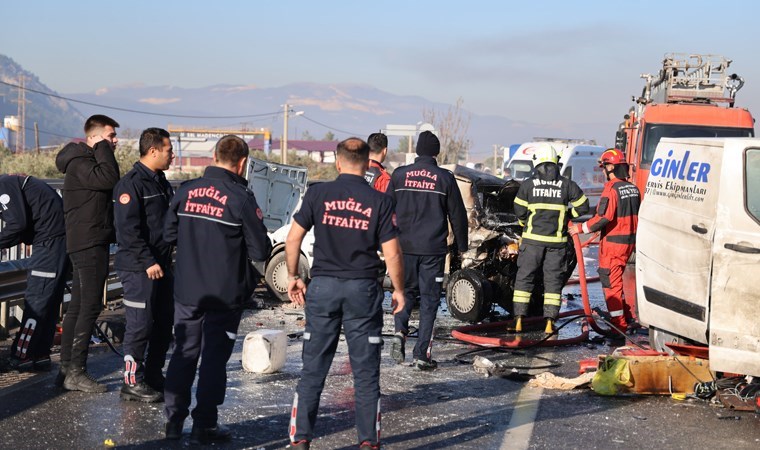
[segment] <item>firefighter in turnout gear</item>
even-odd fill
[[[626,304],[623,293],[623,274],[628,260],[635,249],[635,237],[638,221],[638,213],[641,199],[640,192],[636,186],[628,181],[628,165],[621,150],[609,149],[602,154],[599,164],[603,169],[608,180],[601,195],[596,213],[591,219],[586,222],[572,226],[569,234],[601,232],[599,251],[599,275],[611,320],[614,325],[624,330],[634,321],[633,305]]]
[[[522,317],[527,315],[531,298],[539,273],[543,274],[544,291],[543,298],[543,313],[546,320],[546,333],[553,332],[555,322],[559,314],[564,268],[568,253],[567,236],[568,208],[573,218],[589,212],[589,201],[575,182],[559,175],[558,157],[556,150],[547,143],[536,149],[533,157],[534,169],[532,176],[522,182],[514,202],[514,209],[523,228],[522,236],[517,263],[518,267],[513,297],[517,331],[522,331]]]

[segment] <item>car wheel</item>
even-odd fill
[[[491,311],[491,302],[487,295],[488,290],[480,273],[471,269],[465,269],[454,272],[451,276],[447,284],[446,293],[446,300],[449,311],[452,317],[465,322],[474,323],[480,322]]]
[[[290,301],[287,294],[288,280],[288,274],[287,270],[285,252],[283,251],[276,254],[270,259],[266,265],[265,274],[265,282],[271,294],[282,301]],[[299,274],[303,280],[309,278],[309,268],[307,259],[304,255],[300,255],[299,262]]]
[[[667,343],[686,344],[687,340],[681,337],[655,327],[649,326],[649,338],[650,346],[657,351],[667,353],[671,355],[675,354],[670,348],[665,345]]]

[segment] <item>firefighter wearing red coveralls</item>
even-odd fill
[[[637,226],[640,201],[640,193],[637,187],[628,181],[628,166],[622,152],[616,149],[609,149],[603,153],[600,159],[600,166],[605,172],[607,180],[600,198],[596,213],[591,219],[584,223],[575,225],[569,230],[570,234],[601,232],[599,251],[599,275],[611,321],[616,326],[625,331],[633,318],[631,306],[625,302],[623,292],[623,274],[628,260],[635,248],[635,234]]]
[[[543,275],[544,290],[543,301],[543,313],[546,320],[546,333],[552,333],[560,310],[565,268],[568,256],[567,234],[568,208],[573,218],[588,213],[589,203],[583,192],[575,182],[559,174],[558,158],[556,151],[551,145],[545,144],[536,149],[533,156],[534,172],[531,177],[522,182],[514,201],[514,210],[523,228],[517,263],[518,269],[515,281],[513,298],[516,321],[516,331],[522,331],[522,317],[528,314],[532,293],[537,283],[539,274]]]

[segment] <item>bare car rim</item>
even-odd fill
[[[461,279],[455,282],[451,290],[451,298],[450,300],[453,306],[460,312],[465,313],[472,311],[475,306],[477,295],[475,287],[469,280]]]

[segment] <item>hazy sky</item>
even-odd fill
[[[223,83],[273,87],[295,82],[367,84],[392,93],[418,95],[437,102],[453,103],[462,96],[465,108],[477,114],[493,114],[527,122],[553,124],[618,122],[642,87],[641,72],[657,72],[665,52],[715,53],[734,59],[731,69],[748,80],[736,103],[760,114],[759,1],[489,1],[214,1],[26,1],[4,2],[0,15],[0,50],[40,77],[41,81],[61,93],[91,92],[101,87],[137,83],[197,87]]]

